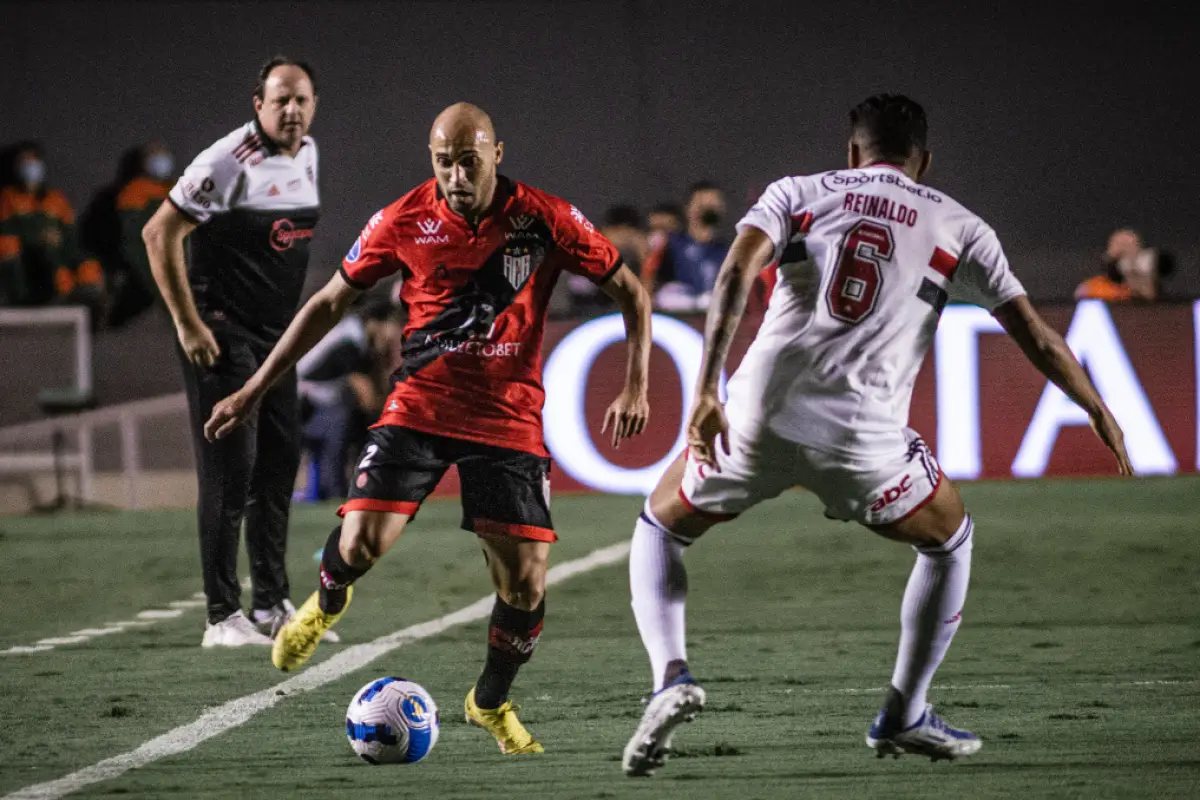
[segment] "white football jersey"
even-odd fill
[[[169,193],[170,203],[199,226],[188,238],[188,276],[198,310],[207,323],[230,322],[270,343],[278,339],[296,312],[305,282],[311,242],[319,218],[318,159],[316,142],[306,135],[295,158],[280,150],[254,120],[225,135],[195,158]]]
[[[760,425],[787,439],[854,459],[903,448],[913,385],[949,295],[991,310],[1025,292],[1013,274],[994,231],[978,217],[945,194],[911,180],[895,166],[879,166],[784,178],[772,184],[738,224],[739,233],[749,225],[765,232],[774,244],[778,279],[761,327],[727,389],[729,423],[750,436]]]

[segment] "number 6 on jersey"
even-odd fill
[[[873,312],[883,280],[880,264],[891,260],[894,248],[893,236],[889,227],[875,222],[863,220],[853,225],[845,234],[836,269],[830,279],[826,297],[829,312],[835,319],[852,324],[858,324]]]

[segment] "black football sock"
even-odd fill
[[[368,571],[369,567],[363,568],[353,566],[347,563],[340,554],[339,545],[341,530],[340,526],[333,530],[326,543],[321,562],[320,575],[319,604],[322,611],[331,614],[339,613],[344,609],[347,598],[347,588]]]
[[[487,657],[483,671],[475,686],[475,701],[477,706],[484,709],[495,709],[508,699],[509,690],[521,665],[529,661],[542,630],[545,607],[544,599],[533,611],[524,611],[510,606],[497,596],[492,612]]]

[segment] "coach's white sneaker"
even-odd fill
[[[245,614],[239,609],[221,622],[215,623],[207,623],[201,646],[205,648],[220,647],[239,647],[245,645],[257,645],[270,647],[273,643],[272,639],[260,632]]]
[[[254,609],[251,614],[251,619],[256,628],[262,633],[274,639],[282,627],[293,619],[296,613],[296,609],[290,600],[284,599],[277,605],[267,609]],[[327,630],[322,636],[322,641],[337,643],[341,641],[339,634],[332,630]]]
[[[690,674],[685,671],[671,684],[652,696],[636,731],[625,747],[623,757],[623,768],[626,775],[632,777],[648,776],[665,763],[675,728],[684,722],[691,722],[703,708],[706,698],[704,690],[694,682]]]

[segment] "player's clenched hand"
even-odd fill
[[[210,443],[222,438],[247,420],[253,412],[258,403],[258,397],[246,388],[244,388],[218,402],[214,407],[210,417],[204,427],[204,436]]]
[[[1096,434],[1107,447],[1113,452],[1117,459],[1120,475],[1133,475],[1133,469],[1125,448],[1123,432],[1111,413],[1106,408],[1103,412],[1090,418],[1090,424]]]
[[[177,329],[178,338],[185,355],[190,362],[198,366],[209,368],[215,365],[217,360],[220,356],[220,348],[211,330],[201,321],[194,324],[182,326]]]
[[[606,411],[601,433],[607,432],[611,424],[612,430],[612,446],[619,449],[620,440],[641,434],[645,428],[649,414],[649,405],[645,390],[633,390],[626,388],[609,407]]]
[[[689,416],[686,433],[688,446],[692,456],[699,463],[720,471],[716,454],[717,440],[721,440],[721,447],[726,454],[730,454],[729,429],[723,405],[716,395],[705,393],[699,393],[695,400]]]

